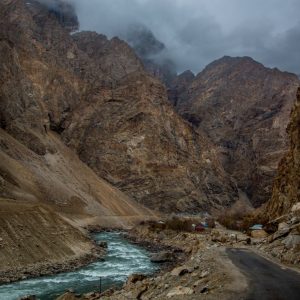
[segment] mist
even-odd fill
[[[209,63],[225,55],[236,56],[249,56],[269,67],[276,67],[282,70],[300,74],[300,23],[299,19],[300,1],[296,0],[243,0],[123,0],[73,0],[77,11],[81,30],[91,30],[105,34],[109,37],[122,36],[125,29],[133,23],[142,24],[149,28],[158,40],[164,43],[167,49],[164,53],[176,62],[178,73],[188,69],[196,73],[200,71]]]

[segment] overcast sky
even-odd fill
[[[280,69],[300,74],[300,0],[83,0],[70,0],[76,3],[77,10],[82,30],[94,30],[100,33],[104,33],[110,37],[117,35],[131,23],[142,23],[151,29],[156,37],[164,43],[169,51],[169,55],[176,61],[179,72],[189,69],[195,72],[199,72],[210,62],[225,55],[238,56],[250,56],[270,67],[276,67]]]

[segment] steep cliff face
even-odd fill
[[[195,79],[195,75],[189,70],[188,70],[184,72],[175,77],[172,81],[168,86],[168,97],[170,102],[176,107],[177,107],[178,103],[178,101],[182,102],[186,100],[187,100],[187,92],[190,85],[193,81]],[[192,120],[188,120],[193,124],[194,124]]]
[[[110,82],[126,74],[126,69],[101,67],[107,65],[107,61],[114,62],[118,67],[125,58],[115,54],[129,50],[134,60],[138,61],[130,47],[118,40],[104,41],[105,49],[111,47],[112,54],[103,55],[100,66],[95,63],[88,53],[80,49],[70,33],[70,29],[58,15],[45,6],[36,1],[7,0],[0,2],[0,169],[0,216],[1,228],[0,257],[2,262],[0,268],[0,281],[7,279],[15,279],[32,274],[48,273],[54,270],[53,266],[63,269],[65,263],[90,254],[93,246],[89,239],[84,235],[79,227],[89,224],[96,224],[112,227],[127,227],[149,215],[153,217],[152,212],[132,200],[120,191],[101,179],[64,144],[60,136],[65,129],[66,121],[84,99],[101,85],[101,78],[105,78],[108,72]],[[141,64],[134,65],[128,56],[132,70],[141,68]]]
[[[177,94],[176,109],[181,115],[197,127],[205,131],[222,153],[222,162],[225,170],[235,178],[240,188],[245,191],[253,204],[258,206],[267,200],[271,196],[272,183],[279,162],[288,149],[288,142],[285,130],[288,123],[289,115],[294,101],[299,79],[294,75],[274,69],[269,69],[249,58],[237,58],[225,57],[209,65],[200,73],[196,77],[188,87]]]
[[[173,110],[167,99],[165,90],[162,84],[145,73],[136,72],[129,75],[116,82],[116,87],[112,90],[108,88],[90,97],[88,101],[79,106],[67,122],[69,125],[63,133],[63,138],[69,146],[76,149],[81,159],[89,165],[98,174],[140,202],[153,209],[167,211],[185,211],[208,210],[214,207],[226,206],[231,204],[237,196],[235,187],[226,174],[218,160],[217,153],[204,134],[196,133],[190,125],[182,120]]]
[[[35,2],[26,2],[19,0],[8,0],[1,3],[1,56],[1,63],[4,67],[0,69],[1,91],[1,121],[4,139],[3,152],[15,161],[19,155],[34,180],[40,184],[43,192],[32,198],[39,199],[47,198],[54,205],[61,201],[65,205],[66,213],[74,208],[72,203],[78,203],[78,213],[105,216],[109,214],[122,216],[131,215],[144,215],[150,212],[133,203],[121,193],[117,193],[107,184],[98,182],[98,186],[103,188],[102,198],[99,188],[96,192],[91,186],[95,186],[95,174],[91,175],[94,184],[85,181],[86,173],[74,177],[75,169],[85,169],[63,146],[61,139],[77,153],[83,162],[87,163],[96,173],[140,202],[152,208],[168,211],[204,210],[230,205],[236,198],[236,188],[224,171],[219,161],[217,152],[203,133],[196,133],[193,128],[174,112],[172,106],[168,103],[165,90],[160,82],[147,75],[133,50],[124,42],[116,38],[109,40],[104,36],[89,32],[70,35],[69,29],[62,26],[57,16],[50,13],[48,8]],[[113,193],[113,199],[108,196],[110,188]],[[58,161],[63,162],[63,168],[59,167]],[[66,184],[57,183],[58,178]],[[72,188],[67,183],[69,176]]]
[[[290,139],[290,148],[288,153],[279,164],[278,173],[275,180],[271,199],[266,206],[265,212],[272,218],[288,213],[294,204],[300,202],[300,87],[297,94],[297,100],[291,114],[290,121],[287,131]]]

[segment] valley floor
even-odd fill
[[[130,239],[142,244],[146,241],[156,245],[172,246],[173,248],[180,249],[186,254],[187,259],[174,268],[164,271],[152,278],[139,279],[134,276],[130,277],[121,290],[117,291],[109,290],[101,295],[101,299],[113,299],[117,300],[130,299],[229,299],[275,299],[271,296],[277,291],[278,299],[295,299],[300,292],[300,272],[287,270],[276,262],[272,262],[269,256],[265,258],[257,254],[267,255],[257,248],[257,241],[253,240],[253,244],[248,246],[247,235],[233,233],[224,229],[212,230],[205,233],[178,233],[170,230],[152,231],[146,226],[139,226],[130,232]],[[70,292],[58,298],[61,300],[84,299],[93,300],[100,299],[100,294],[92,293],[75,298]]]

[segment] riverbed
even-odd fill
[[[157,269],[157,265],[151,263],[148,252],[144,249],[136,245],[129,242],[122,237],[121,233],[115,232],[103,232],[92,235],[96,241],[106,241],[108,245],[107,253],[104,261],[97,261],[75,271],[48,276],[25,280],[10,284],[0,286],[0,300],[16,300],[25,295],[36,295],[37,299],[44,300],[53,300],[68,289],[72,289],[76,293],[86,293],[92,291],[96,291],[100,289],[100,277],[101,279],[101,287],[102,291],[111,287],[120,287],[126,280],[129,275],[134,273],[153,274]]]

